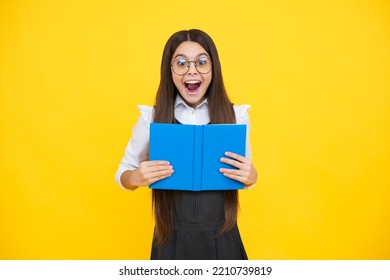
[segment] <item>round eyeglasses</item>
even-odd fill
[[[195,63],[195,69],[201,74],[206,74],[210,72],[212,68],[212,64],[211,60],[207,57],[201,57],[194,61],[189,61],[183,58],[179,58],[174,60],[171,65],[173,72],[178,75],[184,75],[189,72],[190,67],[190,63],[193,62]]]

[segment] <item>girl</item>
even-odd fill
[[[133,134],[127,146],[124,156],[116,174],[117,183],[127,190],[134,190],[140,186],[146,186],[171,176],[174,171],[168,161],[148,161],[149,127],[150,122],[163,123],[192,124],[212,124],[243,123],[249,125],[248,110],[250,106],[233,106],[228,97],[223,82],[221,68],[217,50],[211,38],[203,31],[194,29],[186,31],[179,31],[171,36],[164,48],[161,67],[161,78],[154,107],[140,106],[141,115],[133,130]],[[155,220],[155,228],[151,255],[151,259],[248,259],[237,226],[238,191],[209,191],[201,192],[158,190],[152,190],[152,201]],[[227,151],[221,161],[237,168],[233,169],[220,168],[220,172],[225,176],[243,183],[246,189],[257,181],[257,173],[250,159],[250,147],[247,139],[247,157]]]

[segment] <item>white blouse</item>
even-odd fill
[[[153,106],[139,105],[138,108],[141,114],[132,132],[132,136],[128,143],[123,157],[115,176],[116,182],[123,188],[124,188],[120,180],[122,173],[127,170],[134,170],[138,168],[140,162],[148,160],[149,156],[149,125],[153,120],[154,110]],[[199,105],[195,109],[187,105],[181,97],[178,94],[175,101],[175,107],[174,111],[175,117],[181,124],[190,124],[201,125],[210,123],[207,98]],[[244,156],[251,158],[251,152],[249,140],[249,118],[248,111],[251,105],[234,105],[234,109],[236,117],[236,122],[239,124],[247,124],[246,156]]]

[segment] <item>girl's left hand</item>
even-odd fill
[[[225,155],[230,158],[221,158],[220,161],[224,163],[228,164],[237,168],[237,169],[220,168],[219,171],[225,176],[240,182],[247,186],[254,184],[257,180],[257,172],[252,163],[251,159],[242,156],[231,152],[226,152]]]

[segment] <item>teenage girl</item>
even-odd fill
[[[159,180],[163,180],[173,174],[174,169],[169,162],[161,160],[149,161],[148,157],[149,135],[149,126],[150,122],[161,123],[188,124],[216,124],[239,123],[246,124],[249,132],[248,106],[233,106],[227,95],[223,81],[221,67],[216,47],[210,36],[201,30],[191,29],[177,32],[170,37],[164,48],[161,67],[161,78],[156,97],[155,106],[139,106],[141,115],[133,130],[132,136],[126,148],[124,156],[116,174],[116,180],[119,185],[128,190],[134,190],[141,186],[147,186]],[[155,222],[155,227],[151,255],[151,259],[248,259],[237,226],[238,194],[237,190],[196,192],[188,191],[153,190],[152,199]],[[237,168],[233,169],[221,168],[220,172],[225,176],[243,183],[246,189],[257,182],[257,173],[250,158],[249,134],[247,136],[247,155],[239,155],[227,151],[221,161]]]

